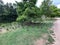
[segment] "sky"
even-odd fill
[[[57,6],[59,9],[60,7],[60,0],[53,0],[53,4]],[[15,1],[19,1],[18,2],[22,0],[3,0],[4,2],[5,3],[10,2],[8,3],[12,2],[10,3],[15,3]],[[44,0],[38,0],[36,5],[39,7],[39,4],[40,6],[43,1]]]
[[[53,0],[53,4],[55,4],[59,9],[60,7],[60,0]]]

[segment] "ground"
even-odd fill
[[[54,34],[55,39],[54,37],[55,41],[54,44],[51,45],[60,45],[60,18],[56,18],[56,22],[55,20],[52,30],[53,29],[55,36]]]
[[[46,20],[45,23],[41,23],[37,25],[33,25],[27,26],[26,25],[22,26],[18,23],[13,22],[15,23],[8,23],[0,25],[0,27],[4,28],[4,29],[8,31],[2,34],[0,34],[0,45],[42,45],[46,44],[46,42],[52,43],[51,42],[53,41],[50,35],[49,31],[50,27],[51,29],[52,23],[46,23]],[[48,22],[49,22],[49,21],[48,20]],[[49,37],[48,38],[48,36],[49,36]]]

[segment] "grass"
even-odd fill
[[[23,26],[21,26],[14,29],[16,31],[11,31],[4,34],[0,34],[0,45],[33,45],[34,41],[40,38],[42,38],[42,34],[49,34],[48,30],[51,26],[53,24],[49,23],[41,23],[40,25],[36,25],[26,26],[21,27]],[[7,28],[5,27],[6,25],[9,29],[11,28],[7,25],[5,24],[2,26],[1,24],[1,26]],[[11,25],[10,23],[9,25]],[[16,25],[16,24],[15,23],[15,25]]]

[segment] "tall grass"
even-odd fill
[[[19,28],[19,26],[16,28],[12,30],[16,30],[15,31],[11,31],[4,34],[0,34],[0,45],[33,45],[35,40],[40,39],[38,38],[42,38],[42,34],[48,34],[49,34],[48,30],[51,26],[53,24],[49,23],[42,23],[38,25],[25,26],[20,26]],[[6,27],[10,29],[7,25]],[[11,24],[10,23],[10,25],[11,25]],[[15,25],[16,25],[16,24],[15,23]],[[43,35],[43,36],[44,36],[45,35]]]

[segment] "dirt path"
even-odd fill
[[[60,45],[60,18],[56,18],[56,22],[55,20],[53,28],[54,32],[56,38],[54,38],[55,40],[54,44],[51,45]]]

